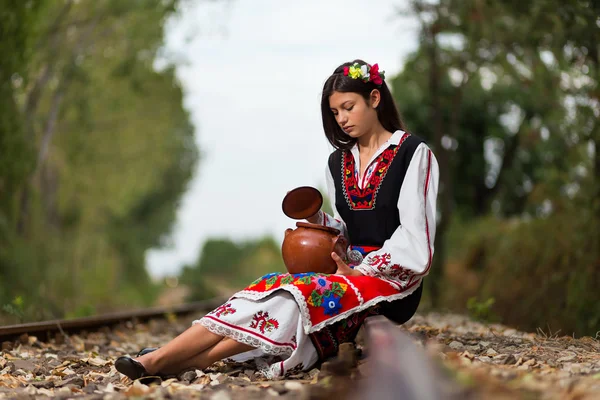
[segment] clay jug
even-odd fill
[[[314,272],[331,274],[335,273],[337,269],[337,265],[331,257],[333,251],[337,252],[343,259],[348,245],[346,238],[337,229],[321,225],[302,222],[297,222],[295,231],[287,228],[282,246],[282,255],[284,263],[289,273],[295,274],[299,273]]]

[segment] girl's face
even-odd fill
[[[368,101],[364,97],[357,93],[349,92],[340,92],[334,91],[329,98],[329,102],[330,108],[338,124],[346,134],[353,138],[357,138],[373,130],[378,120],[376,108],[380,100],[380,92],[377,90],[373,90]]]

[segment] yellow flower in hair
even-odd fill
[[[349,74],[351,78],[356,79],[361,78],[363,74],[361,69],[359,65],[358,67],[358,64],[353,64],[355,65],[350,66],[349,70]]]

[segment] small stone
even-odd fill
[[[225,382],[229,377],[227,375],[220,373],[216,373],[218,374],[209,374],[209,375],[211,382],[211,386],[213,386],[216,384],[221,384]]]
[[[324,376],[328,376],[332,375],[337,376],[348,376],[351,371],[351,365],[343,361],[336,358],[332,360],[328,361],[322,363],[321,368],[321,373],[318,377]]]
[[[492,357],[498,355],[498,354],[494,349],[490,348],[485,352],[486,356],[488,356]]]
[[[255,375],[255,371],[251,369],[247,369],[245,370],[244,371],[244,375],[246,375],[251,381],[254,380]]]
[[[83,387],[83,391],[88,394],[90,394],[92,393],[98,389],[96,384],[92,383],[89,383],[89,384]]]
[[[64,396],[72,396],[72,392],[70,388],[67,387],[63,387],[55,391],[55,395]]]
[[[354,344],[349,342],[341,343],[339,346],[338,358],[343,362],[347,364],[352,367],[355,367],[357,364],[357,359],[356,348]]]
[[[233,386],[245,387],[251,384],[248,378],[243,375],[240,375],[243,377],[236,377],[230,378],[227,382],[228,385]]]
[[[205,374],[205,375],[199,377],[192,383],[197,384],[208,385],[212,382],[209,376]]]
[[[483,341],[479,342],[479,344],[480,346],[485,348],[489,346],[490,344],[491,343],[486,341]]]
[[[468,346],[465,346],[466,350],[473,352],[479,352],[481,349],[482,348],[478,345],[472,345]]]
[[[268,393],[271,397],[272,396],[276,397],[280,395],[279,392],[278,392],[272,388],[268,388],[270,389],[267,389],[267,395]]]
[[[563,370],[567,371],[572,374],[579,374],[581,371],[581,366],[578,364],[572,363],[568,363],[564,365],[563,366]]]
[[[28,360],[21,360],[17,359],[12,361],[16,369],[22,369],[22,370],[30,372],[34,370],[35,368],[36,367],[34,363]]]
[[[511,354],[507,356],[504,361],[503,364],[508,365],[516,364],[518,360],[516,358],[513,354]]]
[[[85,384],[83,377],[75,376],[75,377],[68,379],[62,381],[55,386],[58,387],[63,387],[69,385],[77,386],[82,388]]]
[[[517,330],[513,329],[508,329],[503,332],[504,337],[505,336],[513,336],[517,334]]]
[[[522,357],[520,357],[516,360],[518,361],[514,364],[516,368],[517,367],[520,366],[523,362],[524,361]],[[515,357],[516,359],[516,356]]]
[[[304,385],[299,382],[290,381],[286,381],[284,385],[285,388],[290,391],[295,391],[302,390],[304,389]]]
[[[180,380],[187,382],[192,382],[197,376],[197,375],[195,371],[188,371],[180,375]]]
[[[46,380],[45,381],[33,382],[32,385],[33,386],[36,388],[41,389],[41,388],[46,389],[50,389],[55,387],[54,381]]]
[[[570,351],[565,351],[560,353],[561,357],[556,361],[561,362],[568,362],[573,360],[576,358],[576,354]]]
[[[56,346],[57,345],[63,345],[65,342],[65,336],[61,333],[57,333],[54,338]]]
[[[36,395],[37,393],[37,391],[33,386],[29,385],[24,389],[24,393],[29,395],[32,396]]]
[[[28,372],[26,372],[20,369],[19,369],[11,373],[13,374],[11,375],[15,376],[26,377],[28,374]]]
[[[487,363],[491,363],[492,362],[492,358],[486,356],[482,356],[477,358],[479,361]]]
[[[29,344],[29,337],[27,333],[24,333],[19,336],[19,342],[22,344]]]
[[[231,400],[231,396],[225,391],[218,391],[213,395],[211,396],[211,400]]]
[[[456,341],[452,341],[449,345],[449,347],[455,350],[460,350],[465,347],[464,346],[461,342]]]
[[[271,389],[275,390],[278,394],[283,394],[287,392],[289,390],[287,389],[286,389],[284,384],[282,383],[276,383],[271,385]]]

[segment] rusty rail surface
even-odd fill
[[[360,400],[368,398],[383,400],[401,399],[406,400],[456,400],[465,398],[457,385],[448,378],[433,361],[422,348],[417,346],[409,334],[399,330],[397,326],[382,316],[368,317],[365,322],[367,337],[367,347],[371,352],[371,375],[369,379],[364,380],[354,392],[350,400]]]
[[[23,334],[32,334],[48,336],[53,333],[72,332],[90,329],[96,329],[105,326],[112,326],[124,322],[133,320],[142,321],[148,320],[154,318],[161,318],[168,314],[183,315],[204,310],[209,311],[217,306],[227,299],[224,298],[213,298],[207,300],[172,306],[157,307],[118,312],[94,316],[70,319],[54,320],[2,326],[0,326],[0,341],[4,341],[13,339]]]

